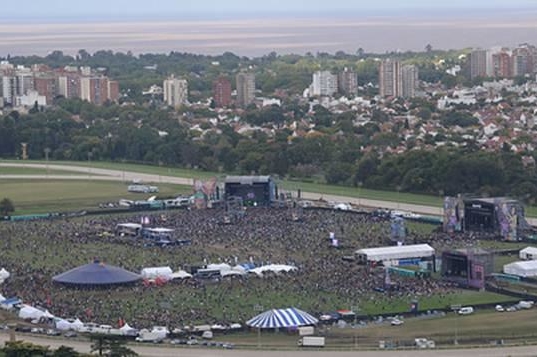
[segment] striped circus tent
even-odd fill
[[[315,317],[301,310],[292,307],[285,309],[272,309],[264,312],[254,317],[246,322],[248,326],[256,328],[283,328],[303,326],[316,324],[319,321]]]

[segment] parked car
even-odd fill
[[[391,325],[394,326],[399,326],[405,323],[404,322],[404,321],[397,318],[393,318],[391,321]]]
[[[470,306],[468,307],[462,307],[458,312],[459,315],[468,315],[473,313],[474,312],[474,308]]]
[[[503,306],[501,305],[496,305],[495,310],[498,312],[504,312],[505,310]]]

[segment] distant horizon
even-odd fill
[[[368,10],[360,13],[342,13],[337,11],[320,13],[306,11],[299,16],[292,14],[283,15],[277,12],[262,15],[228,14],[213,18],[209,15],[176,17],[172,14],[156,16],[87,16],[15,18],[0,22],[0,57],[38,55],[43,56],[57,50],[73,56],[82,48],[91,53],[101,50],[138,54],[147,53],[168,53],[172,51],[214,55],[231,52],[240,56],[257,57],[274,51],[280,55],[343,51],[354,54],[359,47],[370,53],[421,51],[430,43],[434,49],[457,50],[468,48],[502,46],[513,47],[521,43],[532,43],[537,40],[537,23],[534,19],[537,12],[537,0],[534,7],[524,8],[484,9],[479,7],[475,12],[469,8],[438,12],[427,8],[417,11],[404,11],[400,9],[389,11]]]

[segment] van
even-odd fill
[[[462,307],[458,312],[459,315],[468,315],[473,313],[474,311],[473,307]]]

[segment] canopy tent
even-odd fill
[[[126,323],[118,330],[120,331],[122,335],[129,336],[134,336],[138,334],[138,329],[132,327]]]
[[[81,320],[77,318],[75,319],[65,319],[60,318],[56,319],[55,324],[56,329],[63,331],[73,330],[77,331],[84,326],[84,325]]]
[[[520,259],[525,260],[533,260],[537,259],[537,248],[529,246],[525,248],[521,250],[520,249],[519,255]]]
[[[246,275],[246,272],[238,270],[227,270],[225,271],[221,271],[221,275],[222,277],[231,276],[242,276]]]
[[[0,269],[0,277],[3,281],[4,280],[10,277],[10,273],[4,268]]]
[[[504,265],[503,269],[504,273],[518,276],[523,277],[533,277],[537,276],[537,260],[531,260],[527,261],[519,261]]]
[[[70,285],[88,285],[92,286],[99,285],[111,285],[132,283],[140,280],[140,276],[136,274],[115,266],[105,264],[95,260],[93,263],[87,264],[73,269],[53,277],[53,282]]]
[[[55,322],[55,328],[58,330],[63,331],[67,331],[73,329],[73,328],[70,322],[64,319],[60,319]]]
[[[141,272],[141,274],[142,278],[146,279],[150,279],[163,278],[166,280],[171,280],[173,272],[172,269],[168,266],[165,267],[153,267],[143,268]]]
[[[300,310],[293,307],[285,309],[271,309],[256,316],[246,322],[248,326],[256,328],[282,328],[295,327],[309,325],[313,325],[318,323],[318,319],[307,313],[301,310]]]
[[[18,314],[19,318],[27,320],[28,319],[32,319],[32,320],[36,319],[47,318],[54,318],[54,316],[47,310],[41,310],[37,308],[33,307],[29,305],[25,305],[20,309]]]
[[[192,274],[189,273],[183,270],[180,270],[176,272],[173,272],[170,276],[171,279],[181,279],[192,278]]]
[[[284,272],[288,272],[292,271],[297,270],[297,268],[293,266],[289,265],[277,264],[268,264],[270,265],[259,266],[261,267],[254,268],[248,271],[250,273],[254,273],[260,276],[262,276],[264,272],[271,271],[269,272],[279,273],[283,271]]]
[[[416,258],[423,258],[432,257],[435,253],[434,248],[427,244],[417,244],[413,245],[392,246],[373,248],[368,248],[357,250],[355,253],[360,261],[364,262],[369,261],[377,261],[375,262],[394,260]]]

